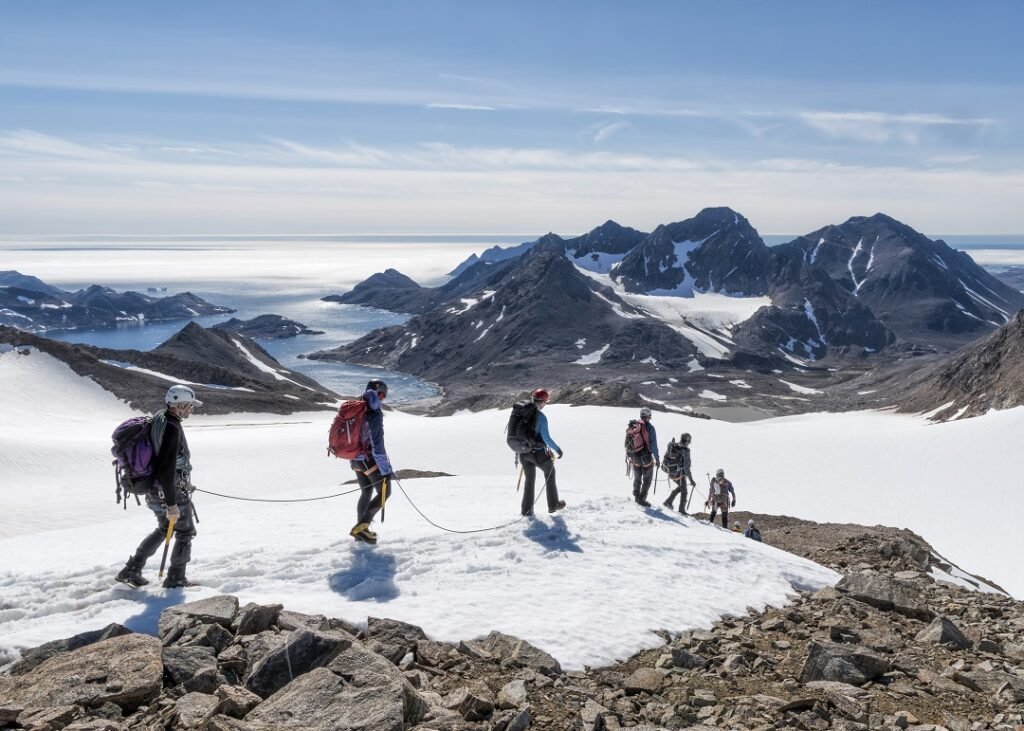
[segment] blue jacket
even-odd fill
[[[536,429],[538,434],[548,448],[556,452],[561,452],[560,448],[550,435],[548,428],[548,423],[546,417],[542,412],[538,410],[537,415]]]
[[[755,527],[754,528],[748,527],[744,534],[745,537],[750,538],[759,542],[762,542],[760,531]]]
[[[383,414],[379,397],[375,390],[366,390],[362,397],[367,405],[366,416],[362,426],[361,443],[365,446],[355,461],[361,461],[367,465],[376,464],[382,476],[390,475],[393,471],[384,443]]]
[[[656,434],[656,429],[650,420],[644,420],[643,423],[648,433],[649,445],[651,453],[655,459],[655,460],[660,461],[659,451]]]

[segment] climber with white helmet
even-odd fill
[[[163,588],[179,588],[193,585],[185,578],[186,567],[191,557],[191,541],[196,536],[195,515],[191,500],[192,487],[190,478],[191,470],[190,452],[181,422],[188,418],[196,407],[203,406],[191,387],[183,385],[173,385],[165,394],[165,408],[153,416],[149,436],[153,450],[152,486],[146,494],[146,503],[156,516],[157,526],[140,544],[116,577],[118,581],[138,588],[149,583],[141,574],[146,562],[168,538],[168,529],[173,521],[174,548],[170,553],[170,566],[163,584]]]

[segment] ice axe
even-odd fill
[[[160,567],[158,577],[161,578],[163,577],[171,539],[175,525],[176,519],[173,518],[169,520]]]
[[[385,477],[382,485],[381,492],[381,523],[383,523],[385,518],[385,506],[387,497],[388,489],[388,477]]]
[[[518,493],[519,491],[523,476],[524,472],[524,469],[521,464],[518,480],[517,479],[516,492]]]

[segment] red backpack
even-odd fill
[[[630,420],[626,431],[625,446],[628,457],[632,457],[639,454],[647,449],[647,444],[643,432],[644,425],[642,421],[638,420]]]
[[[367,404],[362,398],[345,402],[340,406],[329,431],[328,456],[332,455],[341,459],[352,460],[357,458],[360,453],[364,451],[364,445],[362,441],[362,430],[365,419]]]

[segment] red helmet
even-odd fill
[[[547,390],[539,388],[532,392],[532,399],[535,401],[545,402],[546,403],[549,399],[549,394]]]

